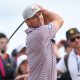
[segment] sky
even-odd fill
[[[64,22],[63,26],[60,29],[57,33],[55,37],[56,42],[58,42],[63,39],[66,39],[65,36],[66,31],[71,28],[74,27],[78,28],[79,30],[80,28],[80,8],[79,10],[80,4],[80,0],[0,0],[0,32],[1,32],[5,33],[8,37],[9,38],[15,30],[21,23],[23,20],[22,14],[24,9],[29,5],[34,4],[35,4],[35,3],[40,5],[44,7],[44,8],[54,12],[56,13],[63,18]],[[14,36],[13,36],[8,45],[8,53],[12,53],[10,52],[19,45],[21,44],[25,44],[26,42],[26,35],[24,31],[28,28],[27,27],[25,23],[24,23],[22,27],[18,30]]]

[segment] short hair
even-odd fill
[[[13,49],[12,53],[12,57],[18,56],[17,55],[17,50],[15,49]]]
[[[0,38],[6,38],[7,40],[7,36],[3,33],[0,33]]]

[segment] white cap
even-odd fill
[[[24,10],[23,15],[24,20],[25,20],[34,16],[37,12],[41,10],[37,5],[31,5],[33,6],[29,6]]]
[[[28,60],[27,57],[27,55],[22,55],[18,57],[17,60],[17,69],[19,67],[24,60]]]
[[[27,46],[23,44],[22,44],[20,45],[16,48],[17,53],[18,52],[19,52],[25,47]]]

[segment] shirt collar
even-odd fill
[[[25,30],[26,35],[27,34],[31,32],[37,28],[29,28]]]

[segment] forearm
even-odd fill
[[[64,22],[62,18],[55,13],[47,10],[42,7],[38,5],[37,5],[41,10],[42,13],[44,18],[44,24],[46,25],[50,23],[55,27],[56,31],[57,32],[63,24],[63,22]]]
[[[58,21],[63,22],[62,18],[55,13],[47,10],[42,10],[42,12],[44,19],[44,23],[47,24],[53,21]]]

